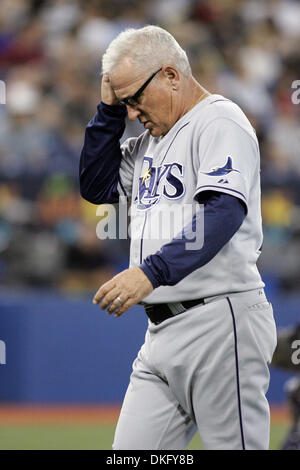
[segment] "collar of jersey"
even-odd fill
[[[170,130],[165,136],[154,137],[152,138],[158,142],[160,142],[174,136],[174,133],[177,133],[179,129],[187,124],[193,116],[194,114],[198,113],[201,108],[203,108],[217,100],[221,99],[223,100],[227,100],[224,96],[217,94],[211,94],[202,100],[198,103],[189,111],[180,118],[173,126]]]

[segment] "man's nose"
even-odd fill
[[[128,114],[128,118],[133,121],[137,119],[137,118],[141,113],[138,109],[134,108],[133,108],[130,106],[126,105]]]

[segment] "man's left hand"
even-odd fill
[[[93,301],[96,306],[100,303],[100,307],[104,310],[109,306],[107,312],[110,314],[114,313],[114,317],[119,317],[130,308],[139,302],[153,291],[153,287],[147,276],[144,273],[139,267],[130,268],[123,271],[115,276],[109,281],[102,285],[95,295]]]

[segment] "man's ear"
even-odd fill
[[[178,89],[178,85],[180,80],[180,76],[178,71],[177,70],[177,69],[172,66],[166,66],[165,68],[164,66],[163,72],[166,78],[168,79],[171,86],[173,90],[177,90]]]

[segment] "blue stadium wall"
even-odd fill
[[[0,365],[0,402],[21,403],[120,403],[126,390],[133,360],[144,339],[147,321],[142,307],[136,307],[119,319],[112,318],[98,308],[92,305],[91,298],[76,298],[45,292],[2,293],[0,295],[0,340],[4,341],[6,346],[6,364]],[[299,297],[284,297],[270,290],[269,297],[273,304],[275,317],[278,328],[294,324],[299,320]],[[283,385],[291,375],[271,368],[271,381],[268,396],[271,403],[282,403],[285,399]]]

